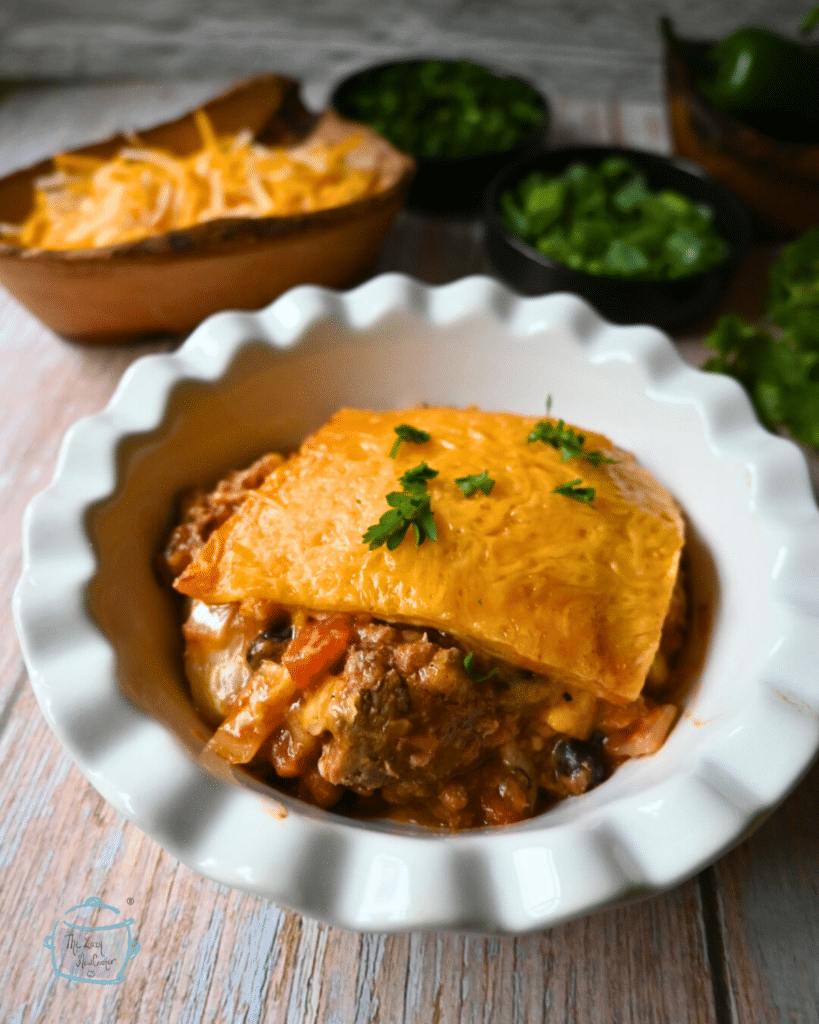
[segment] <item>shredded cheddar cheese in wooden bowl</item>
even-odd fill
[[[302,105],[298,81],[271,72],[239,83],[194,111],[131,135],[118,134],[95,144],[45,160],[0,179],[0,284],[56,333],[87,344],[117,344],[148,336],[186,333],[215,311],[260,309],[288,289],[306,283],[332,288],[347,288],[361,281],[373,264],[404,202],[416,163],[367,126],[345,120],[329,110],[317,115]]]
[[[34,208],[21,226],[5,225],[2,230],[23,247],[57,250],[110,246],[223,218],[289,216],[340,206],[375,193],[378,183],[377,168],[354,158],[364,137],[353,134],[340,141],[313,140],[292,148],[269,147],[255,141],[249,129],[218,138],[206,113],[200,109],[193,112],[202,146],[186,158],[141,143],[137,137],[108,160],[81,154],[60,154],[54,158],[55,172],[36,180]]]

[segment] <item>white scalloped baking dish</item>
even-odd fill
[[[77,423],[65,439],[53,483],[30,504],[25,521],[25,568],[15,596],[15,618],[31,681],[45,717],[87,778],[110,803],[179,859],[204,875],[334,924],[361,930],[443,929],[504,933],[523,933],[672,886],[696,872],[742,838],[782,799],[810,764],[819,743],[819,520],[804,459],[795,446],[760,429],[742,390],[733,381],[686,367],[666,337],[650,327],[611,327],[575,296],[520,299],[489,278],[475,277],[431,289],[400,275],[384,275],[346,294],[301,286],[258,313],[221,313],[206,321],[175,354],[143,357],[129,369],[105,411]],[[150,563],[171,521],[174,497],[183,486],[210,481],[266,450],[294,445],[341,405],[388,408],[423,400],[539,414],[549,394],[556,414],[608,436],[633,452],[678,496],[697,540],[699,586],[714,589],[713,621],[702,671],[682,718],[657,756],[628,762],[600,787],[523,824],[445,836],[385,821],[351,821],[280,795],[246,775],[200,756],[208,733],[190,706],[180,668],[177,622]]]

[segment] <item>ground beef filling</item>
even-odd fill
[[[463,667],[463,651],[432,640],[428,635],[373,622],[356,626],[355,639],[345,659],[339,690],[330,702],[329,713],[334,728],[323,744],[317,768],[325,779],[366,796],[379,790],[382,798],[390,803],[435,799],[448,781],[463,775],[512,738],[511,723],[500,722],[495,699],[495,685],[476,686]]]
[[[624,710],[585,695],[571,694],[547,679],[488,658],[474,658],[465,666],[467,652],[452,638],[440,632],[390,625],[363,615],[351,617],[350,645],[324,675],[296,697],[251,764],[251,769],[272,781],[292,780],[291,790],[310,802],[355,814],[381,814],[402,820],[455,828],[505,824],[526,819],[564,797],[584,793],[606,779],[621,760],[617,740],[632,739],[662,706],[644,699]],[[279,609],[270,625],[245,644],[244,661],[257,672],[264,660],[287,663],[289,649],[299,631]],[[585,707],[574,719],[576,736],[562,734],[550,724],[578,701]],[[300,628],[309,628],[322,617],[308,615]]]

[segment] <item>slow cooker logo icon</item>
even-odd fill
[[[55,924],[51,934],[44,938],[44,945],[51,951],[53,969],[56,976],[92,984],[117,984],[123,982],[126,965],[139,952],[140,944],[131,938],[130,926],[134,923],[134,918],[103,924],[89,924],[101,916],[97,911],[111,912],[116,915],[121,914],[117,908],[104,904],[99,897],[91,896],[85,902],[66,911],[63,919]]]

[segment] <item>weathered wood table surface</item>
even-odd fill
[[[182,866],[102,801],[69,759],[41,717],[27,679],[11,618],[11,595],[21,568],[21,521],[25,505],[50,479],[63,433],[73,421],[104,406],[125,368],[143,353],[174,348],[179,338],[126,348],[82,348],[57,338],[0,289],[0,586],[3,594],[0,663],[0,1023],[125,1024],[226,1024],[267,1021],[291,1024],[420,1024],[538,1022],[593,1024],[802,1024],[819,1021],[819,769],[814,769],[753,837],[694,879],[665,895],[520,939],[465,937],[446,934],[360,935],[314,922],[204,879]],[[221,88],[213,82],[24,90],[0,103],[0,174],[65,147],[172,116]],[[132,918],[141,950],[119,986],[94,986],[55,977],[44,940],[64,911],[94,894]],[[485,270],[478,225],[402,215],[375,270],[399,270],[436,284]],[[659,150],[668,148],[660,107],[556,100],[554,142],[609,141]],[[733,308],[755,305],[762,279],[759,256],[749,262],[727,302]],[[681,351],[694,363],[703,357],[697,336],[681,340]]]

